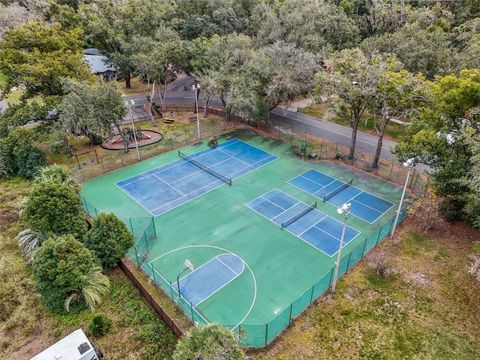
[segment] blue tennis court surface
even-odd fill
[[[351,213],[357,217],[372,224],[389,210],[394,204],[370,193],[362,190],[354,186],[348,186],[326,201],[337,207],[341,206],[345,203],[352,203]],[[333,192],[337,189],[341,189],[347,183],[327,175],[317,170],[310,169],[289,181],[288,183],[298,188],[303,191],[312,195],[323,201],[325,195]]]
[[[181,296],[190,302],[195,307],[227,285],[241,275],[244,269],[244,262],[236,255],[229,253],[223,253],[211,259],[184,277],[180,279],[179,283]],[[175,289],[178,290],[175,283]]]
[[[335,255],[339,249],[343,227],[343,223],[323,213],[316,209],[313,209],[297,220],[284,228],[286,230],[329,256]],[[310,206],[278,190],[274,189],[269,192],[245,205],[279,226],[306,210]],[[345,245],[361,233],[347,225],[344,239]]]
[[[225,184],[222,180],[182,158],[171,163],[158,167],[116,183],[122,190],[154,216],[160,215],[176,207],[192,200],[208,192]],[[278,158],[271,154],[238,139],[232,139],[214,148],[204,150],[188,156],[214,172],[231,179],[235,179],[267,164]]]

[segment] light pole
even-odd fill
[[[192,91],[196,92],[195,93],[195,104],[196,108],[197,126],[197,131],[198,141],[202,140],[201,139],[200,126],[200,122],[198,106],[198,96],[200,88],[200,84],[197,83],[192,85]]]
[[[398,221],[401,210],[406,192],[411,171],[416,165],[415,160],[414,158],[411,158],[406,161],[403,164],[404,167],[408,168],[408,171],[404,187],[399,205],[394,222],[391,233],[392,238],[393,237]]]
[[[176,280],[179,297],[179,302],[181,297],[180,282],[179,284],[180,277],[184,272],[188,270],[193,271],[194,269],[194,265],[189,259],[185,259],[184,264],[184,268],[178,275]]]
[[[350,204],[352,203],[346,203],[337,209],[337,213],[341,215],[344,215],[344,221],[339,250],[337,255],[337,259],[335,269],[334,276],[331,289],[332,292],[335,292],[336,288],[336,283],[337,283],[340,264],[341,258],[341,254],[344,241],[347,224],[348,215],[350,214],[352,205]]]
[[[130,109],[129,110],[131,118],[132,128],[134,136],[135,143],[137,156],[137,159],[140,160],[140,156],[138,144],[136,134],[134,122],[134,118],[132,110],[132,106],[135,104],[133,99],[129,101],[131,102],[125,101],[126,106]]]

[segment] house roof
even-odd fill
[[[107,57],[102,55],[87,55],[87,54],[83,56],[83,58],[87,63],[92,73],[97,74],[114,71],[116,70],[114,66],[112,65]]]

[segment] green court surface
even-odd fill
[[[219,144],[237,138],[278,158],[235,179],[231,186],[222,183],[208,191],[154,217],[145,204],[140,205],[130,194],[119,187],[116,183],[179,159],[177,152],[173,151],[88,181],[83,185],[82,195],[86,202],[100,211],[113,212],[122,219],[137,218],[153,219],[157,239],[139,240],[137,251],[147,256],[142,262],[131,252],[132,259],[138,264],[174,299],[178,299],[176,277],[184,268],[184,259],[192,260],[197,269],[204,264],[203,270],[211,268],[212,272],[202,273],[199,269],[195,276],[183,278],[185,289],[189,288],[188,303],[182,303],[186,315],[198,322],[213,322],[228,326],[241,335],[243,345],[257,347],[266,345],[313,301],[328,288],[336,258],[320,251],[293,233],[253,211],[246,205],[274,189],[306,204],[318,203],[316,210],[342,223],[343,219],[336,211],[336,207],[290,184],[288,182],[312,168],[337,179],[347,181],[354,177],[354,185],[394,204],[372,224],[355,216],[349,216],[348,225],[359,233],[342,249],[342,257],[346,263],[341,271],[341,275],[388,234],[401,194],[400,188],[379,179],[330,162],[311,163],[302,161],[293,153],[290,145],[246,132],[237,131],[220,138]],[[210,265],[219,260],[236,262],[239,258],[242,265],[233,275],[222,280],[221,271]],[[211,293],[202,294],[202,281],[208,281],[208,275],[219,278],[217,286],[213,283]],[[181,149],[183,153],[194,154],[208,148],[205,143]],[[139,249],[145,241],[148,251]],[[181,276],[189,274],[190,269]]]

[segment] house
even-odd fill
[[[100,76],[105,80],[109,81],[115,79],[116,74],[116,70],[107,57],[101,54],[98,50],[99,49],[91,48],[85,50],[83,58],[89,67],[92,73],[98,76]]]

